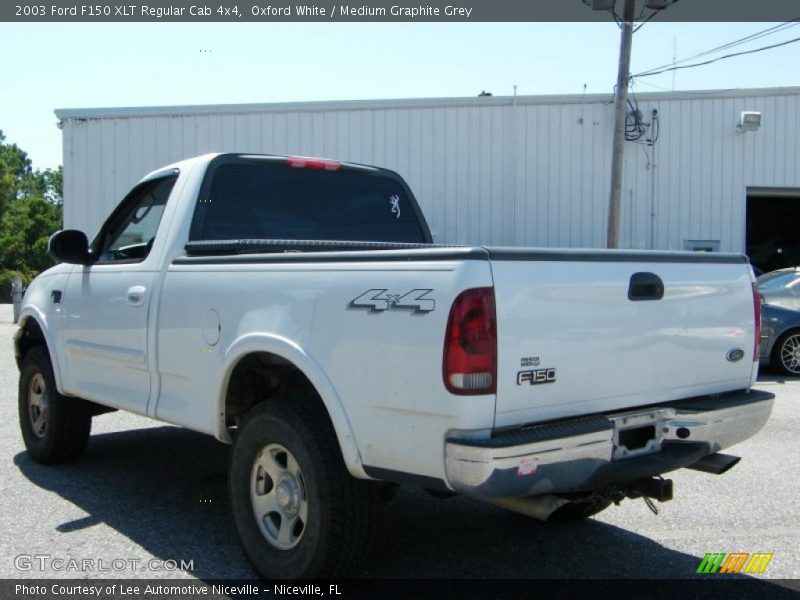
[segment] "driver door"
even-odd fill
[[[67,392],[80,397],[145,415],[150,395],[151,376],[148,366],[148,314],[152,291],[159,270],[158,257],[150,253],[167,200],[177,178],[176,172],[170,172],[140,184],[126,197],[103,226],[91,247],[91,253],[99,258],[92,265],[74,267],[61,298],[62,310],[61,347],[65,349],[64,387]]]

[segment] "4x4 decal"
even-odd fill
[[[349,303],[349,308],[364,308],[372,312],[381,312],[396,309],[409,309],[416,313],[425,313],[435,310],[435,299],[425,297],[435,290],[431,289],[416,289],[403,293],[393,293],[384,288],[380,289],[375,288],[365,291]]]

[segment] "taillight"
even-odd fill
[[[497,366],[497,335],[494,291],[491,287],[470,289],[463,292],[455,299],[450,311],[444,342],[443,375],[445,387],[452,393],[462,395],[490,394],[496,392]]]
[[[755,326],[754,337],[753,360],[758,361],[759,357],[761,330],[761,306],[762,298],[759,292],[758,287],[756,282],[752,282],[752,286],[754,310],[754,320]]]
[[[292,167],[299,168],[304,168],[318,170],[336,171],[342,169],[342,163],[334,160],[320,159],[301,157],[287,157],[287,164]]]

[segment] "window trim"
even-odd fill
[[[143,263],[148,257],[150,253],[140,259],[100,260],[100,250],[109,231],[118,226],[127,214],[134,197],[138,197],[144,188],[152,188],[166,180],[173,179],[173,187],[170,191],[170,196],[180,173],[179,169],[175,168],[164,171],[160,171],[144,179],[138,183],[127,193],[101,227],[89,247],[90,256],[98,258],[91,264],[96,265],[137,264]],[[160,218],[157,230],[162,224]]]

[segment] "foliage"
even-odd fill
[[[21,179],[19,192],[22,197],[29,197],[36,196],[45,198],[51,202],[60,205],[62,201],[63,179],[63,169],[60,165],[56,170],[47,169],[43,171],[37,170],[25,176]]]
[[[28,179],[32,174],[32,167],[26,153],[15,144],[5,144],[5,137],[0,129],[0,217],[5,209],[13,200],[17,199],[20,186],[24,180]]]
[[[47,242],[50,235],[61,227],[61,202],[63,186],[63,171],[61,167],[56,170],[34,170],[26,153],[15,144],[5,144],[5,137],[0,130],[0,301],[9,301],[11,282],[15,276],[20,276],[25,286],[40,272],[52,266],[53,262],[47,254]]]

